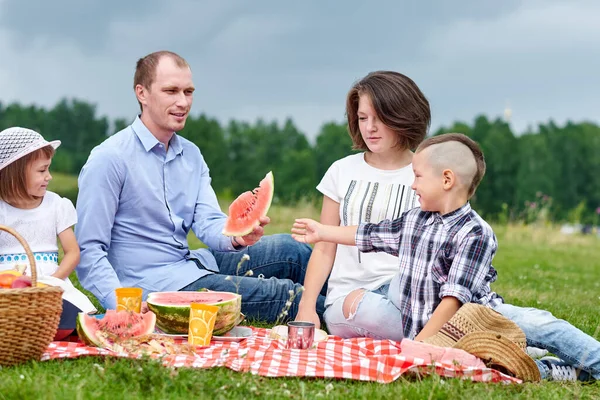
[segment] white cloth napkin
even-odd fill
[[[82,312],[89,313],[94,313],[98,311],[86,295],[77,289],[68,278],[64,280],[51,276],[42,276],[37,279],[38,281],[49,285],[61,287],[63,290],[62,298],[79,308]]]

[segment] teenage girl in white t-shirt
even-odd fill
[[[353,148],[364,152],[348,156],[333,163],[316,189],[324,194],[320,222],[324,224],[346,226],[397,218],[400,214],[419,205],[411,187],[414,177],[411,164],[414,150],[425,137],[430,123],[430,108],[427,99],[411,79],[397,72],[377,71],[369,74],[353,86],[347,95],[346,108],[349,133],[353,142]],[[316,311],[316,298],[329,276],[324,319],[330,333],[343,337],[367,337],[393,339],[402,339],[402,317],[382,294],[387,292],[387,286],[398,269],[397,257],[382,253],[361,253],[354,247],[322,242],[315,245],[309,262],[304,284],[304,289],[296,320],[311,321],[320,326],[320,321]]]
[[[79,262],[79,247],[72,228],[77,221],[77,214],[71,201],[47,190],[48,184],[52,178],[49,168],[56,148],[60,145],[60,141],[47,142],[40,134],[29,129],[14,127],[0,132],[0,224],[10,227],[16,231],[26,240],[34,255],[39,281],[63,287],[63,309],[57,339],[74,330],[77,311],[96,312],[94,306],[85,295],[75,288],[68,278]],[[0,270],[10,269],[16,265],[23,264],[27,266],[27,275],[31,274],[28,259],[22,246],[15,237],[5,232],[0,232]],[[58,262],[57,236],[64,251],[64,257]]]

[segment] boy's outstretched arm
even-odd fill
[[[292,229],[292,237],[299,242],[306,243],[329,242],[339,244],[352,246],[356,245],[356,238],[357,226],[341,226],[323,225],[311,219],[303,218],[295,220]]]
[[[430,319],[421,331],[415,338],[416,341],[421,341],[436,334],[447,321],[449,321],[462,305],[462,304],[456,297],[446,296],[442,300],[433,313]]]

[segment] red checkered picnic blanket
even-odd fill
[[[285,349],[286,343],[281,340],[273,340],[268,337],[269,330],[261,328],[252,328],[253,336],[238,342],[212,342],[209,347],[198,348],[195,355],[168,355],[160,357],[164,366],[200,368],[226,367],[238,372],[249,372],[263,376],[274,377],[294,376],[350,379],[386,383],[392,382],[405,373],[417,373],[423,375],[434,373],[444,377],[468,379],[481,382],[521,383],[521,380],[511,377],[496,370],[453,363],[442,363],[409,356],[403,356],[399,342],[366,338],[343,339],[331,336],[325,341],[317,343],[316,348],[308,350]],[[87,346],[80,342],[52,342],[42,357],[42,360],[65,358],[74,358],[86,355],[139,358],[139,356]]]

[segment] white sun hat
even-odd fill
[[[49,142],[44,139],[40,134],[30,129],[19,127],[11,127],[0,132],[0,170],[22,157],[46,146],[50,145],[55,149],[60,146],[61,141],[57,140]]]

